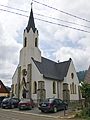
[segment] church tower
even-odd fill
[[[34,17],[33,16],[33,11],[31,7],[30,17],[29,18],[28,24],[24,31],[23,38],[23,47],[20,52],[20,59],[19,64],[22,66],[24,66],[30,63],[31,63],[31,58],[33,58],[37,61],[41,62],[41,53],[38,47],[38,35],[39,37],[38,31],[35,27]]]
[[[19,78],[18,76],[19,85],[18,83],[19,87],[18,86],[19,90],[17,90],[21,92],[19,94],[20,96],[18,97],[22,98],[22,97],[26,98],[30,98],[32,93],[31,94],[32,90],[32,84],[31,86],[32,82],[31,83],[32,79],[32,58],[34,58],[34,60],[41,62],[41,53],[38,47],[38,35],[39,37],[38,31],[35,27],[34,19],[33,15],[33,11],[31,7],[31,10],[29,20],[27,26],[24,31],[23,38],[23,47],[20,52],[19,67],[21,72],[18,73]]]

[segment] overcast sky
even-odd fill
[[[68,28],[63,27],[40,21],[35,19],[35,25],[39,32],[39,47],[43,56],[52,60],[57,61],[64,61],[70,59],[68,58],[72,58],[74,64],[76,69],[76,71],[87,70],[90,64],[90,33],[81,32],[79,31]],[[21,16],[3,11],[0,10],[0,76],[0,80],[2,80],[4,84],[10,86],[12,82],[12,77],[17,66],[19,62],[19,52],[22,47],[23,37],[23,32],[26,26],[28,21],[28,17]],[[38,1],[58,9],[69,13],[79,17],[84,18],[90,21],[90,7],[89,0],[36,0]],[[42,17],[35,14],[35,13],[40,14],[46,15],[47,16],[69,21],[86,26],[90,27],[90,22],[88,22],[78,19],[75,18],[55,10],[33,2],[33,7],[34,17],[37,18],[43,19],[52,22],[50,21],[57,23],[67,25],[71,27],[74,27],[78,29],[82,29],[90,32],[90,28],[87,28],[73,24],[63,22],[56,20],[51,19],[47,17]],[[30,14],[31,4],[30,6],[31,1],[29,0],[0,0],[0,8],[1,9],[7,10],[29,16]],[[3,7],[2,5],[24,10],[29,12],[23,12]]]

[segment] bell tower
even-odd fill
[[[36,60],[40,62],[41,62],[41,52],[38,47],[38,41],[39,39],[38,38],[39,34],[37,28],[36,29],[34,20],[32,7],[31,6],[31,10],[27,26],[24,31],[23,38],[23,48],[21,49],[20,58],[20,64],[21,66],[27,64],[31,63],[31,59],[32,57]]]

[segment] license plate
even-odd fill
[[[21,107],[24,107],[26,105],[21,105]]]

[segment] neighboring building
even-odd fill
[[[1,80],[0,81],[0,96],[6,96],[6,97],[10,95],[10,93],[9,89],[5,86]]]
[[[84,81],[89,84],[90,84],[90,65],[86,73]]]
[[[12,91],[14,95],[20,98],[31,98],[36,101],[39,101],[49,97],[56,97],[60,98],[64,100],[79,100],[79,92],[78,90],[79,82],[75,69],[73,62],[71,58],[69,60],[62,62],[58,63],[43,57],[41,57],[41,52],[38,47],[38,40],[39,42],[38,35],[39,37],[38,31],[35,27],[34,19],[33,16],[33,12],[31,8],[31,11],[27,27],[26,28],[24,31],[23,40],[23,47],[20,52],[20,55],[19,64],[12,78]]]

